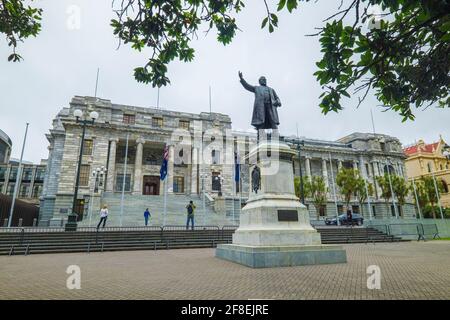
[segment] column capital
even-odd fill
[[[136,139],[136,143],[139,144],[144,144],[146,141],[144,138],[140,137]]]
[[[110,138],[109,141],[112,142],[117,142],[115,143],[119,142],[119,138],[115,137],[117,138]]]

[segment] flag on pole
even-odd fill
[[[238,151],[236,152],[235,153],[235,182],[239,182],[240,180],[240,158],[239,151]]]
[[[167,145],[164,148],[163,155],[163,159],[160,171],[160,180],[165,180],[166,176],[167,176],[168,168],[169,149]]]

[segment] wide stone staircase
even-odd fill
[[[64,232],[62,228],[0,228],[0,255],[22,255],[42,253],[91,252],[137,250],[152,250],[190,248],[212,248],[221,243],[231,243],[236,226],[226,226],[220,227],[216,226],[200,227],[194,230],[186,230],[184,226],[168,226],[163,228],[156,226],[149,227],[136,227],[120,228],[110,227],[96,232],[95,228],[79,227],[77,232]],[[320,233],[323,244],[377,243],[382,242],[405,241],[400,238],[388,235],[375,229],[362,227],[355,228],[335,227],[316,228]]]
[[[182,225],[186,224],[187,211],[185,206],[192,200],[196,206],[195,215],[195,225],[209,225],[220,226],[234,224],[232,217],[223,213],[217,213],[209,201],[205,201],[205,212],[204,214],[202,199],[198,196],[194,196],[167,194],[167,213],[165,221],[165,225]],[[164,195],[134,195],[126,194],[124,197],[124,206],[122,220],[122,226],[144,226],[144,218],[143,213],[147,207],[151,214],[150,225],[164,225]],[[101,204],[107,204],[109,213],[107,222],[107,226],[120,226],[121,198],[121,193],[104,193],[101,200]],[[89,226],[90,222],[92,227],[97,224],[99,220],[99,213],[96,209],[92,214],[92,220],[87,214],[79,224],[81,226]]]
[[[340,227],[316,226],[316,230],[320,233],[323,244],[334,244],[357,243],[366,243],[402,241],[408,241],[395,236],[387,234],[377,229],[369,227],[348,227],[344,226]]]

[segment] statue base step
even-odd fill
[[[253,268],[287,267],[294,266],[346,263],[347,261],[346,252],[341,246],[331,245],[277,246],[250,246],[230,244],[218,244],[216,251],[216,257]]]

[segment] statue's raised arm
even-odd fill
[[[238,73],[240,80],[241,83],[243,87],[247,90],[251,92],[255,92],[255,87],[249,84],[244,80],[243,75],[241,71],[238,72]]]

